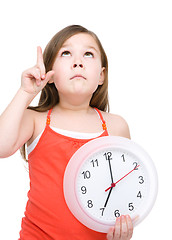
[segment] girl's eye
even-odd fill
[[[86,52],[85,55],[87,57],[94,57],[93,53],[89,52]]]
[[[65,51],[63,52],[62,52],[61,56],[69,56],[70,54],[70,52],[69,51]]]

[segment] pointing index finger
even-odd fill
[[[37,65],[39,66],[45,63],[43,61],[43,56],[41,47],[39,45],[37,48]]]
[[[40,70],[41,71],[41,75],[44,75],[45,73],[45,69],[44,62],[43,58],[42,49],[39,45],[37,48],[37,66]]]

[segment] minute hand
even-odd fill
[[[111,178],[112,184],[113,182],[113,177],[112,170],[111,166],[110,159],[108,159],[110,172]]]
[[[132,172],[137,169],[140,165],[137,166],[124,176],[116,182],[111,184],[111,186],[104,191],[107,191],[112,188],[116,186],[116,184],[120,182],[120,181],[126,177]]]

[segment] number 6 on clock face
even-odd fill
[[[122,215],[129,214],[133,220],[133,224],[136,225],[146,217],[152,208],[156,198],[157,192],[157,174],[153,162],[145,151],[135,143],[128,139],[120,137],[101,137],[89,142],[80,148],[73,156],[69,162],[64,175],[64,194],[67,205],[76,218],[82,223],[93,230],[101,232],[108,232],[109,228],[114,225],[116,219]]]

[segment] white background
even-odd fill
[[[36,48],[39,44],[43,48],[55,33],[68,25],[79,24],[95,32],[101,40],[109,59],[109,89],[111,112],[123,116],[129,124],[132,139],[146,149],[153,159],[157,168],[159,179],[159,193],[155,206],[147,218],[135,228],[133,240],[152,239],[171,239],[172,192],[171,183],[171,174],[172,148],[171,139],[172,131],[171,96],[172,88],[170,84],[172,77],[172,4],[170,0],[141,0],[112,1],[92,0],[83,1],[75,0],[71,1],[35,0],[26,1],[14,0],[7,0],[0,3],[0,84],[0,114],[3,111],[16,92],[20,85],[20,78],[22,71],[34,65],[36,60]],[[28,174],[18,151],[17,153],[6,159],[0,159],[0,239],[7,240],[16,240],[19,235],[21,220],[24,212],[29,184]]]

